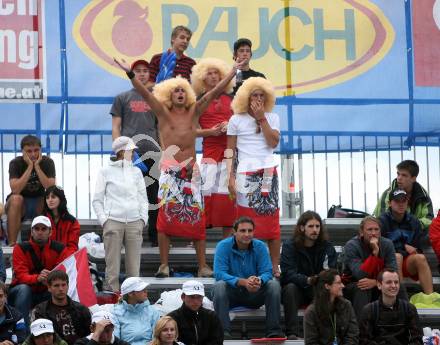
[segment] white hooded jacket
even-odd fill
[[[97,176],[95,191],[92,203],[95,212],[102,227],[108,219],[125,223],[136,221],[140,219],[146,224],[148,219],[148,201],[146,192],[146,188],[142,173],[139,168],[133,166],[132,162],[122,159],[123,160],[110,161],[108,166],[100,170]]]

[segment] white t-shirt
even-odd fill
[[[257,129],[257,124],[255,119],[247,113],[243,114],[234,114],[228,122],[227,135],[233,135],[237,136],[237,140],[238,160],[239,164],[237,170],[238,173],[249,171],[254,171],[260,169],[274,167],[275,163],[273,152],[274,150],[267,143],[262,130],[260,133],[256,133]],[[271,128],[280,132],[279,116],[274,113],[265,113],[265,116]]]

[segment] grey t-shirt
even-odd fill
[[[144,139],[136,142],[141,155],[150,151],[159,152],[161,148],[156,145],[160,143],[159,142],[157,124],[157,120],[153,112],[142,96],[134,89],[132,89],[116,96],[113,103],[110,113],[113,116],[121,117],[121,135],[133,138],[135,136],[139,134],[149,135],[157,144],[148,139]]]

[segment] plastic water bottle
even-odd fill
[[[436,0],[433,7],[433,17],[436,24],[439,30],[440,30],[440,0]]]
[[[423,336],[422,341],[423,339],[423,345],[434,345],[433,338],[432,336]]]
[[[7,238],[7,225],[8,227],[7,220],[7,215],[5,214],[4,213],[1,217],[1,224],[3,232],[3,238],[5,242]]]
[[[323,264],[323,269],[325,270],[329,268],[328,261],[328,255],[326,254]]]
[[[18,343],[18,339],[16,334],[12,334],[11,339],[12,342],[16,344]]]
[[[237,69],[236,74],[236,83],[241,83],[243,80],[243,75],[241,70]]]

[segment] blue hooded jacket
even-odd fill
[[[159,312],[152,306],[148,300],[134,305],[130,304],[123,300],[121,302],[114,306],[113,312],[114,318],[114,330],[113,334],[117,337],[133,345],[146,345],[151,341],[155,324],[160,317]]]

